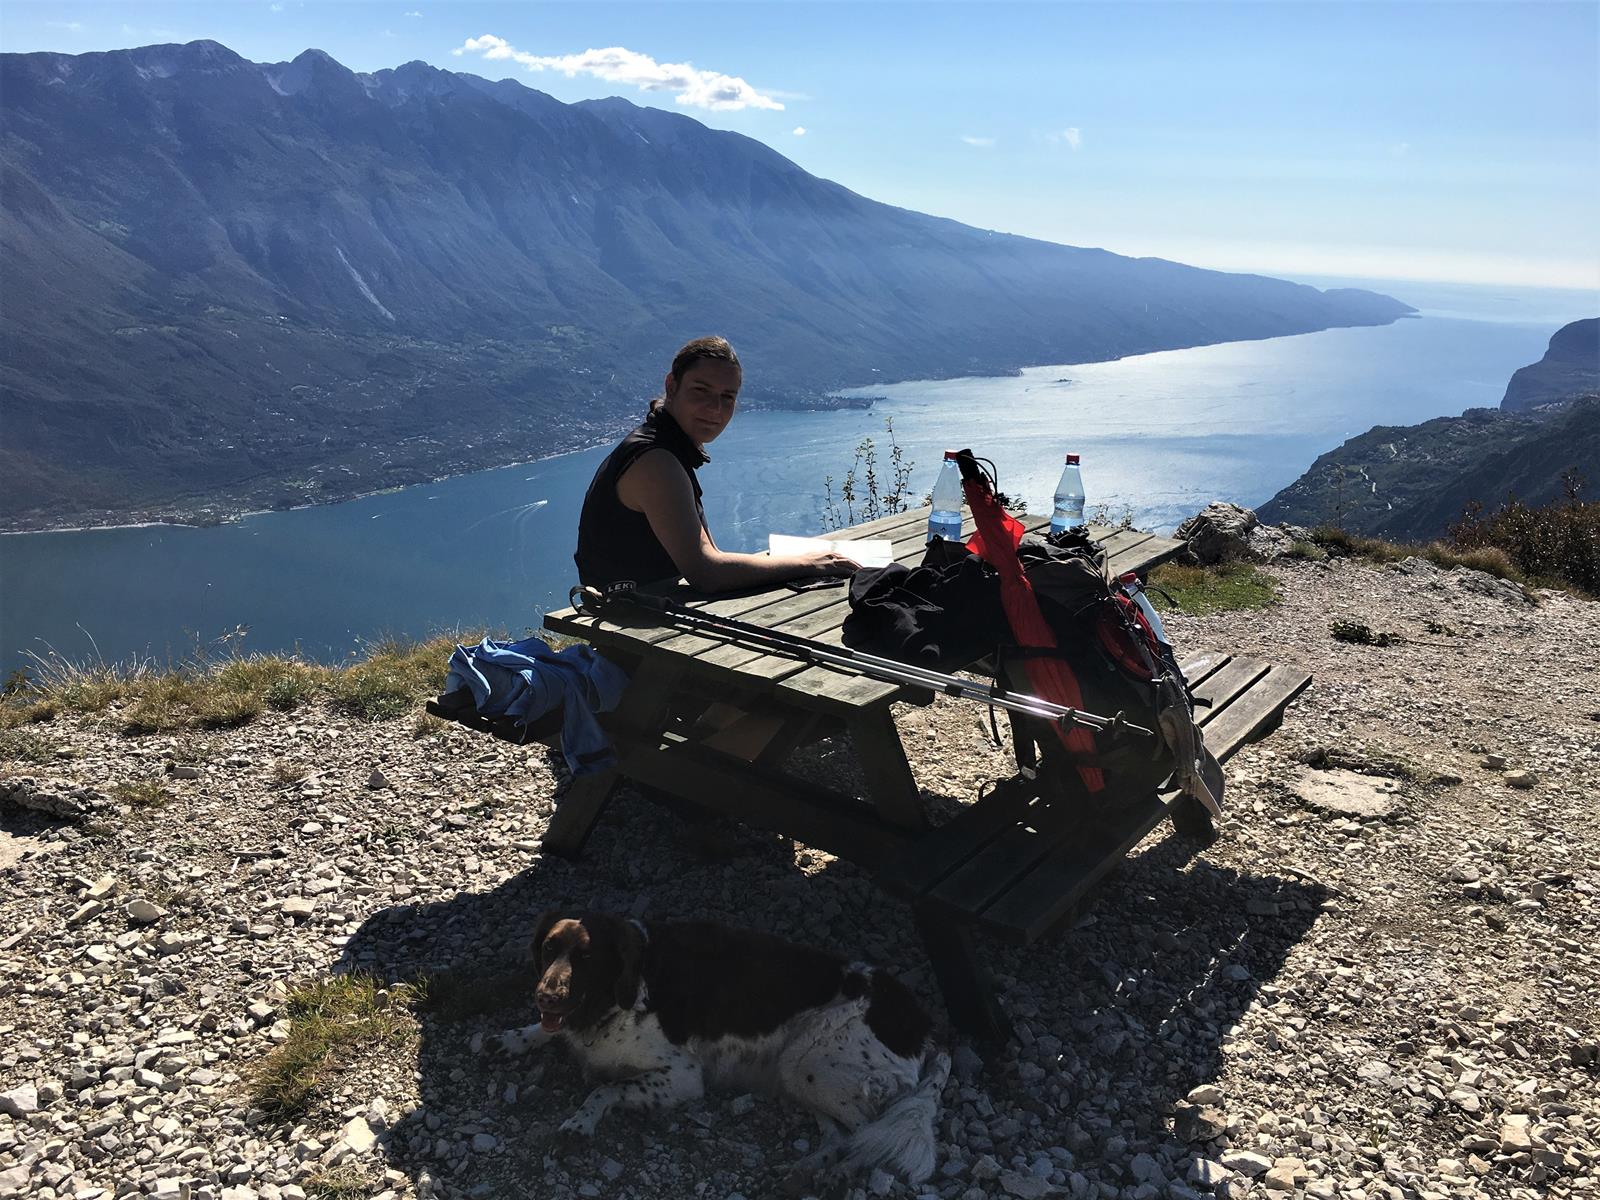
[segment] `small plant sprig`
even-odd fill
[[[907,458],[895,437],[891,418],[885,417],[884,426],[888,441],[889,477],[884,488],[880,490],[878,446],[869,435],[855,447],[853,460],[840,485],[838,497],[834,496],[834,476],[825,476],[822,520],[825,528],[836,529],[907,510],[910,506],[907,489],[915,461]]]

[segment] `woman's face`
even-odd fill
[[[680,380],[675,380],[669,372],[664,384],[667,410],[690,437],[701,445],[711,442],[720,434],[732,417],[742,380],[740,368],[729,362],[717,360],[701,360],[686,371]]]

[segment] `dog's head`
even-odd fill
[[[536,997],[543,1029],[552,1033],[564,1030],[581,1031],[592,1026],[614,1008],[632,1008],[638,993],[645,936],[633,923],[611,914],[554,910],[541,916],[534,940],[534,954],[538,978]]]

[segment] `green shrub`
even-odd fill
[[[1334,639],[1342,642],[1383,647],[1399,644],[1404,640],[1399,634],[1376,631],[1363,622],[1348,620],[1337,620],[1331,623],[1331,632]]]
[[[889,478],[880,480],[878,472],[879,464],[877,447],[871,437],[865,437],[854,450],[854,458],[842,481],[840,494],[836,499],[833,492],[833,475],[827,475],[824,481],[823,525],[825,529],[837,529],[907,510],[913,500],[907,489],[915,462],[906,458],[895,437],[891,418],[885,418],[884,426],[889,448]]]
[[[1325,561],[1330,557],[1328,551],[1314,541],[1308,540],[1294,540],[1284,553],[1284,557],[1309,561],[1321,562]]]
[[[1574,587],[1590,595],[1600,595],[1600,501],[1582,501],[1583,480],[1573,471],[1563,478],[1564,497],[1541,507],[1529,506],[1514,498],[1494,513],[1486,513],[1481,503],[1469,503],[1460,521],[1449,530],[1450,542],[1460,551],[1476,555],[1504,557],[1525,577]]]

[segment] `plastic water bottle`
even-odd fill
[[[932,510],[928,527],[929,541],[940,538],[958,542],[963,540],[961,533],[962,518],[961,511],[963,495],[956,451],[946,451],[940,473],[932,493]]]
[[[1052,534],[1085,524],[1085,504],[1086,498],[1079,465],[1079,454],[1066,454],[1065,467],[1055,490],[1053,511],[1050,528]]]
[[[1165,632],[1163,624],[1146,594],[1142,583],[1136,573],[1128,572],[1118,577],[1118,582],[1124,591],[1137,606],[1148,622],[1159,641],[1170,648],[1171,644]]]

